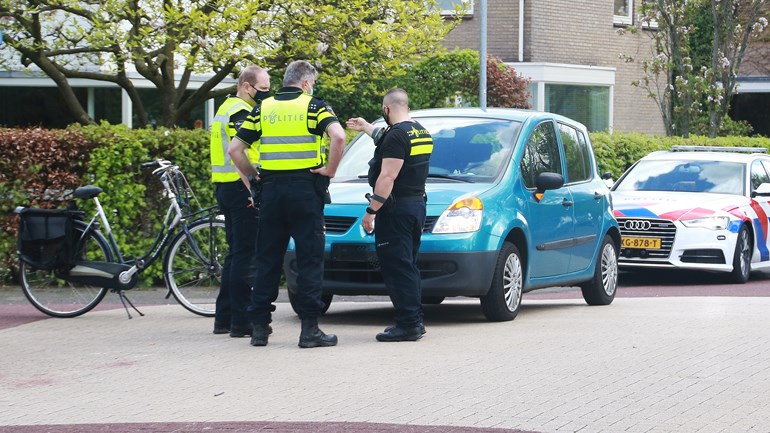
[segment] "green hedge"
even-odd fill
[[[0,282],[14,281],[17,270],[15,244],[17,223],[12,211],[17,205],[50,208],[63,207],[68,192],[79,186],[89,184],[99,186],[105,190],[100,199],[110,218],[117,241],[126,257],[135,257],[143,254],[150,246],[167,208],[167,201],[162,195],[162,187],[158,179],[140,168],[140,163],[156,159],[167,159],[181,167],[203,207],[215,204],[209,169],[208,132],[204,130],[160,129],[131,130],[123,126],[103,124],[96,126],[73,126],[63,130],[25,129],[0,129],[0,246]],[[665,149],[675,145],[736,146],[770,148],[770,138],[724,137],[712,139],[704,137],[662,137],[639,134],[592,133],[591,138],[601,173],[611,172],[615,180],[634,162],[651,151]],[[161,266],[157,262],[141,276],[142,285],[162,284]],[[92,214],[93,208],[91,201],[80,202],[81,207]],[[355,131],[347,131],[349,140]]]

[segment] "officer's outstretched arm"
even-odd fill
[[[247,153],[248,146],[236,136],[232,140],[228,146],[227,152],[234,164],[241,173],[247,177],[251,176],[255,176],[258,174],[256,170],[249,160]]]

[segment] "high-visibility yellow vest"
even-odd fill
[[[227,153],[228,146],[235,135],[237,131],[230,123],[230,117],[238,112],[244,110],[251,113],[252,107],[243,100],[237,97],[228,97],[216,112],[211,126],[210,143],[210,154],[212,177],[212,182],[220,183],[225,182],[231,182],[239,180],[240,178],[236,167]],[[256,146],[253,146],[248,149],[248,156],[250,161],[255,165],[259,160],[259,154]]]
[[[278,171],[287,170],[295,170],[318,167],[325,163],[325,148],[321,136],[311,133],[309,129],[316,127],[318,112],[309,112],[312,96],[305,94],[300,94],[297,98],[289,100],[276,100],[273,96],[262,101],[260,113],[261,133],[259,149],[261,169]]]

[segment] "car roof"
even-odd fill
[[[410,116],[414,118],[441,117],[475,117],[512,120],[522,122],[529,120],[548,119],[554,119],[581,126],[585,130],[584,125],[572,119],[553,113],[525,109],[503,108],[491,108],[483,109],[475,107],[462,107],[460,108],[437,108],[414,110],[410,110]]]
[[[642,158],[643,161],[658,160],[668,160],[714,161],[733,162],[746,163],[752,161],[758,157],[766,160],[770,162],[770,156],[766,154],[756,153],[748,153],[721,151],[717,152],[711,151],[656,151]]]

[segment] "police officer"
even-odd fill
[[[251,182],[260,182],[262,187],[257,248],[257,270],[249,307],[253,327],[250,345],[265,346],[272,331],[269,325],[278,293],[282,265],[290,236],[295,241],[298,272],[295,308],[303,324],[298,345],[303,348],[333,346],[337,344],[337,336],[324,334],[318,327],[318,318],[323,310],[322,293],[323,261],[325,238],[323,211],[329,181],[335,174],[345,145],[345,134],[331,107],[322,100],[312,96],[317,74],[316,69],[307,61],[294,61],[288,65],[284,76],[283,87],[272,97],[266,99],[256,106],[238,132],[228,151],[238,168],[251,177]],[[260,171],[259,174],[243,155],[243,150],[259,140]],[[330,146],[327,158],[323,137],[324,132],[330,137]]]
[[[262,68],[252,65],[243,69],[239,76],[236,95],[230,95],[218,109],[211,126],[210,143],[210,151],[212,179],[215,185],[215,194],[220,210],[225,218],[225,230],[229,251],[224,263],[220,291],[217,298],[214,328],[214,334],[222,334],[229,333],[231,337],[243,337],[252,333],[246,310],[250,299],[251,281],[248,270],[254,268],[253,263],[256,244],[256,233],[258,213],[251,201],[250,186],[246,176],[239,172],[227,153],[228,146],[236,132],[258,101],[267,97],[270,84],[269,74]],[[258,155],[256,151],[250,149],[245,156],[253,165],[257,163]]]
[[[362,226],[369,233],[374,231],[377,254],[380,262],[384,281],[395,310],[395,325],[387,327],[383,332],[376,335],[376,339],[383,342],[404,341],[415,341],[421,338],[425,332],[421,301],[421,277],[416,263],[426,212],[426,202],[425,187],[433,145],[432,137],[424,127],[409,117],[408,94],[402,89],[394,88],[387,92],[383,100],[383,117],[388,126],[386,130],[378,130],[361,118],[349,119],[346,126],[363,131],[374,138],[376,145],[367,180],[373,188],[369,206],[362,218]]]

